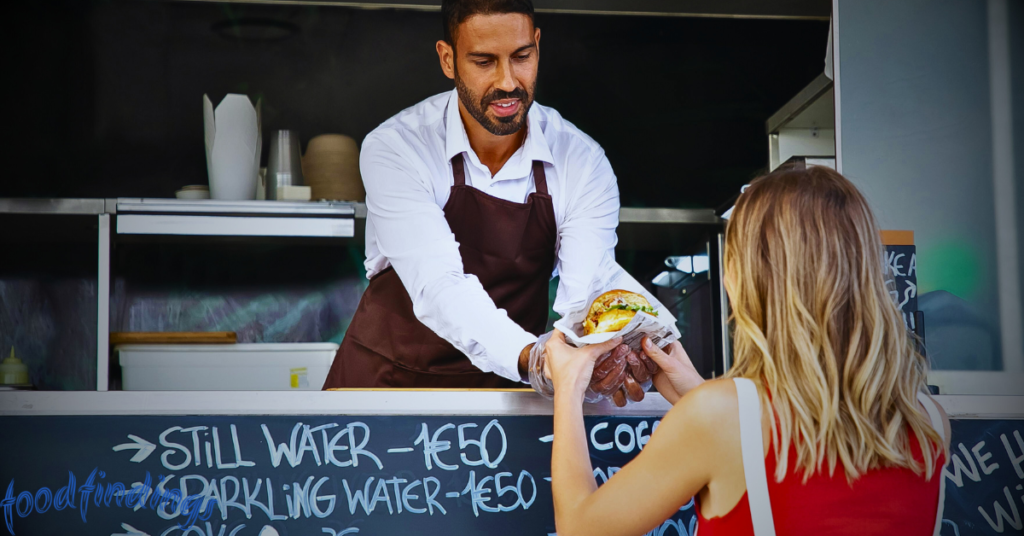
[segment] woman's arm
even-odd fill
[[[582,411],[582,396],[587,382],[581,381],[582,389],[573,389],[572,379],[592,370],[592,359],[589,367],[585,363],[590,357],[566,345],[561,337],[553,337],[547,348],[550,371],[555,384],[554,435],[552,458],[552,486],[557,530],[560,536],[579,534],[626,535],[646,532],[668,518],[708,483],[723,460],[738,461],[738,425],[729,426],[729,421],[738,422],[735,393],[726,382],[710,382],[686,395],[662,420],[648,443],[638,456],[601,487],[597,489],[590,460]]]
[[[560,394],[556,386],[554,401],[554,439],[552,447],[552,489],[557,529],[561,531],[558,512],[572,512],[578,510],[581,501],[598,489],[590,460],[582,411],[582,400],[569,395]]]

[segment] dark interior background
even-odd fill
[[[263,100],[264,138],[274,128],[298,129],[303,142],[320,133],[343,133],[360,140],[384,119],[422,99],[453,87],[439,69],[433,43],[441,36],[440,15],[434,12],[277,5],[249,5],[131,0],[19,2],[7,8],[16,47],[9,56],[7,118],[14,136],[6,177],[0,180],[0,197],[171,197],[182,185],[206,182],[201,96],[206,92],[216,104],[228,92],[244,93]],[[542,29],[542,57],[536,101],[555,108],[603,146],[619,177],[623,206],[716,207],[767,165],[766,119],[822,70],[828,31],[826,21],[760,20],[556,14],[539,13],[535,20]]]
[[[264,139],[273,128],[297,129],[304,143],[322,132],[347,134],[359,140],[392,114],[453,86],[439,69],[433,43],[442,35],[438,12],[299,6],[129,0],[42,0],[7,5],[9,43],[5,120],[11,132],[0,197],[172,197],[180,186],[207,182],[201,104],[204,92],[216,103],[230,91],[262,99]],[[718,207],[768,164],[765,120],[823,70],[828,22],[555,14],[539,13],[536,20],[543,33],[537,102],[553,107],[603,146],[618,176],[623,206]],[[110,331],[235,331],[241,342],[340,342],[365,286],[361,219],[354,238],[334,240],[238,240],[228,237],[181,240],[114,236],[110,307]],[[0,241],[10,254],[0,266],[0,352],[14,346],[30,368],[31,381],[39,389],[95,389],[96,371],[96,217],[0,215]],[[649,281],[665,269],[665,256],[707,253],[710,227],[634,224],[620,231],[617,261],[675,311],[685,346],[699,369],[711,375],[714,343],[713,291],[704,274],[682,292],[653,288]],[[119,388],[117,353],[111,355],[111,387]]]

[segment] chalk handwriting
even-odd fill
[[[155,450],[156,446],[142,438],[128,433],[128,438],[132,440],[132,442],[118,445],[111,448],[115,452],[128,449],[135,449],[138,451],[128,460],[135,463],[139,463],[143,461]]]
[[[992,529],[998,533],[1005,532],[1004,521],[1011,527],[1019,531],[1024,529],[1021,518],[1020,512],[1008,486],[1004,486],[1003,490],[1008,506],[1008,512],[999,501],[993,501],[994,516],[990,516],[982,506],[978,506],[978,511]],[[1024,504],[1024,495],[1019,499]],[[1018,485],[1018,489],[1022,487]]]
[[[455,428],[454,424],[446,424],[440,427],[430,436],[428,426],[425,422],[421,424],[421,432],[415,441],[413,445],[423,445],[423,455],[426,468],[429,470],[435,465],[444,470],[453,471],[458,469],[458,465],[447,464],[441,461],[438,456],[440,453],[451,449],[451,441],[439,439],[440,435],[446,431]]]
[[[954,482],[958,488],[964,486],[963,476],[965,476],[975,482],[980,482],[981,478],[978,471],[977,467],[971,454],[961,442],[958,447],[963,455],[963,459],[959,454],[951,452],[951,461],[943,471],[944,476]],[[953,468],[953,472],[948,471],[951,465]]]
[[[234,458],[234,462],[223,462],[222,457],[220,434],[217,427],[210,428],[203,426],[184,428],[175,426],[164,430],[160,435],[158,441],[166,450],[160,455],[161,462],[166,469],[173,471],[182,470],[192,465],[199,466],[203,464],[204,459],[202,455],[205,451],[205,464],[208,468],[227,469],[256,466],[254,462],[243,459],[236,427],[232,423],[230,430]],[[187,439],[191,439],[191,448],[186,444],[172,440],[172,436],[177,440],[177,434],[185,434]]]
[[[1024,479],[1024,468],[1022,468],[1022,462],[1024,462],[1024,441],[1019,430],[1013,430],[1013,436],[1016,441],[1017,448],[1021,453],[1018,457],[1005,433],[1001,434],[1000,438],[1005,448],[1007,455],[1011,462],[1019,479]]]
[[[465,438],[465,432],[467,428],[475,428],[478,426],[474,423],[466,423],[458,426],[458,430],[459,446],[460,450],[464,449],[470,446],[475,446],[479,451],[479,455],[477,460],[470,460],[464,452],[460,453],[461,460],[468,466],[473,466],[484,465],[492,469],[497,467],[504,457],[507,451],[507,439],[504,431],[497,419],[493,419],[483,429],[478,440]],[[500,453],[492,460],[487,447],[488,434],[495,429],[500,436]]]
[[[606,451],[615,448],[620,452],[627,454],[631,453],[635,450],[641,450],[649,442],[650,436],[661,422],[656,419],[650,426],[650,433],[645,433],[649,425],[648,421],[640,421],[634,428],[625,423],[620,423],[611,434],[602,433],[610,426],[607,422],[599,422],[592,427],[589,435],[592,448],[598,451]]]
[[[87,474],[68,471],[67,480],[25,490],[22,482],[9,479],[0,506],[8,534],[14,535],[20,519],[71,509],[84,524],[97,509],[151,510],[154,517],[173,524],[156,529],[133,523],[158,536],[247,536],[277,533],[271,524],[287,526],[297,520],[334,520],[339,516],[450,516],[455,512],[482,517],[530,509],[538,498],[537,481],[528,469],[509,467],[508,458],[514,448],[499,418],[484,421],[421,423],[409,432],[414,445],[373,445],[371,427],[365,422],[290,422],[284,427],[268,422],[249,432],[261,439],[242,443],[245,436],[236,424],[196,425],[194,421],[143,434],[130,434],[106,447],[111,452],[129,451],[122,460],[139,470],[136,481],[110,478],[98,467]],[[642,450],[660,421],[644,420],[627,423],[598,422],[588,433],[594,449],[629,454]],[[417,469],[367,475],[361,473],[385,470],[384,456],[420,452],[425,464]],[[677,533],[692,536],[684,523],[671,520],[651,534]],[[333,536],[359,534],[357,527],[316,528]],[[600,484],[613,476],[619,467],[599,467],[594,474]],[[126,524],[120,527],[125,536],[150,536]],[[281,468],[302,468],[300,473],[266,472]],[[998,468],[998,463],[987,458],[983,468]],[[985,448],[977,449],[978,457],[992,456]],[[159,468],[163,475],[143,470],[148,467]],[[439,471],[449,476],[441,478],[430,475]],[[553,435],[538,438],[550,444]]]
[[[160,534],[160,536],[169,536],[176,533],[180,536],[240,536],[241,531],[246,528],[246,524],[241,524],[235,527],[229,532],[227,531],[228,527],[222,524],[215,533],[211,522],[206,522],[204,527],[196,526],[192,526],[185,528],[174,526],[170,527]]]
[[[355,527],[345,529],[340,532],[337,532],[332,529],[324,527],[326,528],[322,528],[322,532],[327,534],[330,536],[343,536],[351,534],[359,534],[359,528]]]
[[[1021,514],[1024,507],[1024,470],[1021,466],[1024,461],[1024,442],[1019,429],[1011,432],[999,434],[999,443],[990,442],[994,435],[986,435],[984,440],[978,441],[971,446],[962,442],[952,445],[949,462],[943,470],[943,478],[947,479],[956,487],[947,487],[947,497],[953,496],[954,504],[959,504],[959,497],[968,498],[967,513],[971,518],[968,527],[986,525],[997,534],[1009,533],[1018,534],[1024,529],[1024,521]],[[989,478],[998,478],[1001,483],[1015,475],[1019,482],[997,487],[990,492],[981,486],[991,485]],[[944,524],[949,525],[955,534],[959,534],[959,525],[949,520],[944,520]],[[980,500],[983,496],[992,503],[979,505],[970,499]],[[1002,476],[991,477],[997,473]]]
[[[335,423],[312,427],[299,423],[295,424],[292,430],[289,443],[275,443],[268,426],[262,423],[261,427],[267,441],[273,467],[279,467],[283,457],[292,468],[302,464],[304,455],[309,452],[312,456],[316,465],[320,466],[324,463],[340,467],[359,467],[359,456],[364,456],[377,465],[378,469],[383,469],[383,464],[380,458],[366,448],[370,440],[370,427],[363,422],[352,422],[329,438],[327,430],[339,426]],[[322,437],[321,447],[324,454],[323,462],[314,437],[315,432],[321,432]],[[348,451],[348,459],[339,459],[337,452]],[[340,444],[343,439],[347,439],[347,444]]]

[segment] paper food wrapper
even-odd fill
[[[261,152],[261,101],[254,106],[247,95],[229,94],[215,108],[205,93],[203,99],[206,155],[211,198],[221,200],[252,200],[257,198],[257,182]]]
[[[639,351],[642,336],[648,336],[656,346],[663,347],[680,338],[680,333],[675,323],[675,316],[657,300],[654,296],[644,289],[627,288],[623,289],[641,294],[647,299],[658,314],[658,317],[639,311],[624,328],[616,332],[601,333],[588,335],[583,335],[583,323],[591,305],[596,298],[610,289],[605,289],[592,292],[583,308],[572,312],[554,323],[554,327],[560,330],[571,344],[578,347],[604,342],[619,336],[624,337],[622,342]]]

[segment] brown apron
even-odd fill
[[[465,184],[464,158],[459,154],[451,160],[455,180],[443,212],[459,246],[465,273],[475,275],[498,308],[506,310],[508,317],[528,332],[539,335],[545,330],[548,313],[548,286],[555,259],[556,229],[552,200],[548,193],[543,162],[533,161],[533,170],[536,192],[529,195],[526,203],[515,203],[491,196]],[[493,373],[485,373],[475,367],[465,355],[420,322],[414,315],[411,299],[394,269],[390,267],[373,277],[361,300],[335,358],[323,388],[354,387],[463,388],[515,388],[524,386]]]

